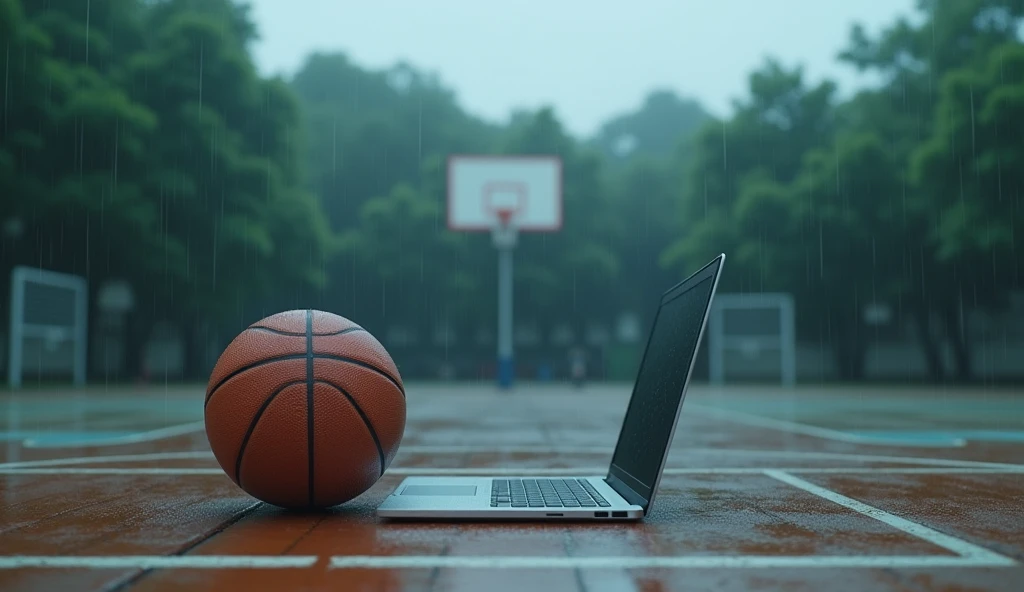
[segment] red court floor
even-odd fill
[[[254,501],[231,483],[211,456],[202,427],[203,388],[153,386],[139,389],[42,390],[0,395],[0,590],[449,590],[496,591],[830,590],[934,591],[1021,590],[1024,572],[1024,402],[1019,391],[874,389],[691,388],[653,512],[643,523],[548,524],[408,523],[379,521],[373,509],[406,474],[602,474],[607,466],[629,394],[627,386],[526,387],[500,394],[490,386],[408,386],[409,422],[398,458],[376,486],[355,501],[324,513],[291,513]]]

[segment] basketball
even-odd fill
[[[225,348],[211,373],[205,396],[205,425],[209,443],[220,466],[239,487],[259,500],[284,508],[324,508],[342,504],[364,493],[377,482],[396,454],[405,428],[406,414],[404,386],[396,365],[381,343],[356,323],[335,314],[313,310],[293,310],[272,315],[247,327]]]

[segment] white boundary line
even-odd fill
[[[469,569],[585,569],[594,570],[664,568],[916,568],[965,567],[1008,567],[1016,564],[998,555],[994,558],[941,555],[929,556],[687,556],[631,557],[622,556],[598,557],[495,556],[334,556],[329,559],[329,569],[421,569],[444,568]],[[188,555],[184,556],[12,556],[0,557],[0,569],[237,569],[294,569],[311,568],[321,559],[316,556],[263,556]]]
[[[145,556],[0,556],[0,569],[47,568],[84,569],[184,569],[267,568],[310,568],[318,562],[319,556],[227,556],[221,555]]]
[[[718,449],[696,448],[692,449],[679,449],[679,454],[694,453],[699,454],[704,453],[743,456],[759,456],[808,459],[835,460],[853,462],[902,464],[947,467],[962,467],[1004,469],[1024,469],[1024,464],[1018,464],[952,459],[939,459],[923,457],[894,456],[783,450],[770,450]],[[190,459],[211,460],[215,457],[208,451],[182,451],[119,455],[105,455],[0,463],[0,469],[80,465],[158,460],[171,460]],[[566,452],[561,448],[521,447],[499,448],[455,447],[425,447],[410,446],[400,449],[398,454],[437,453],[526,452]],[[599,472],[606,471],[604,466]]]
[[[938,555],[932,556],[709,556],[614,557],[478,556],[335,556],[330,559],[329,569],[421,569],[444,568],[481,569],[590,569],[596,570],[619,569],[672,568],[919,568],[942,567],[1005,567],[1012,564],[1001,559],[970,558]]]
[[[43,439],[25,439],[22,444],[25,448],[43,448],[47,449],[58,448],[91,447],[102,447],[147,442],[175,437],[199,431],[205,428],[205,421],[198,421],[120,436],[101,439],[90,439],[72,440],[48,443]]]
[[[962,467],[801,467],[781,467],[773,470],[793,474],[898,475],[991,475],[1024,474],[1024,467],[988,468]],[[163,475],[223,475],[221,468],[184,467],[140,467],[122,468],[100,467],[40,467],[8,468],[0,467],[0,475],[103,475],[126,476]],[[552,475],[563,476],[604,474],[608,467],[558,468],[471,468],[392,467],[387,470],[386,475],[405,476],[481,476],[499,475],[530,476]],[[666,468],[664,475],[763,475],[766,469],[758,467],[723,467],[719,468]]]
[[[32,467],[69,466],[73,465],[126,462],[157,460],[202,459],[214,459],[213,453],[209,451],[183,451],[181,452],[168,452],[120,455],[108,455],[51,459],[5,463],[0,464],[0,469]]]
[[[924,540],[957,554],[965,560],[980,562],[985,565],[1000,565],[1009,566],[1016,565],[1015,561],[984,548],[887,512],[836,492],[809,482],[779,470],[764,470],[765,475],[879,521],[910,535]]]
[[[946,442],[909,442],[901,440],[856,435],[837,430],[768,417],[737,411],[696,404],[689,404],[688,410],[719,419],[752,426],[772,429],[819,438],[850,443],[870,445],[884,445],[905,448],[950,448],[965,447],[966,441],[962,439],[956,439]]]

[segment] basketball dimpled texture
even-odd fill
[[[405,388],[395,363],[380,342],[361,327],[342,316],[315,310],[293,310],[272,315],[248,327],[229,344],[213,369],[206,392],[205,423],[207,436],[217,461],[231,479],[254,498],[285,508],[323,508],[342,504],[364,493],[378,480],[397,453],[406,422]]]

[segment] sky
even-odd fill
[[[485,119],[503,123],[515,109],[552,105],[567,128],[578,136],[591,136],[605,120],[641,106],[644,97],[653,89],[671,89],[681,95],[696,98],[714,115],[728,115],[733,99],[744,96],[748,74],[770,54],[788,66],[803,65],[812,83],[827,77],[838,82],[844,95],[872,80],[834,59],[846,45],[851,24],[859,21],[873,33],[903,15],[912,15],[914,0],[528,0],[496,2],[492,0],[249,0],[262,37],[254,48],[257,64],[265,74],[293,74],[312,51],[341,51],[363,67],[379,69],[404,60],[421,69],[438,73],[444,84],[455,90],[463,108]]]

